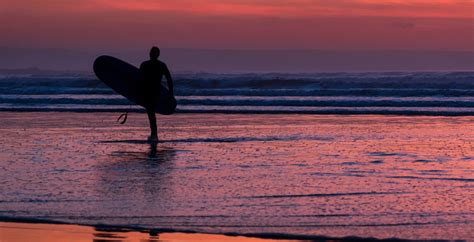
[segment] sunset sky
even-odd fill
[[[452,50],[473,51],[474,20],[473,15],[474,1],[470,0],[294,0],[110,0],[0,0],[0,47],[21,48],[61,48],[86,50],[115,49],[134,49],[154,44],[167,48],[224,49],[308,49],[331,50]]]

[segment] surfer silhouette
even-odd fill
[[[174,95],[173,90],[173,81],[170,72],[165,63],[157,59],[160,55],[160,50],[157,46],[153,46],[150,51],[150,59],[141,63],[140,70],[143,76],[143,87],[146,104],[145,106],[149,121],[151,133],[147,140],[154,142],[158,141],[158,137],[156,119],[155,113],[156,103],[155,101],[157,96],[161,95],[161,83],[163,74],[167,80],[168,88],[171,95]]]

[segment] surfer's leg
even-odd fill
[[[149,121],[151,133],[150,136],[150,138],[154,139],[158,139],[157,133],[157,129],[156,118],[154,109],[150,108],[148,110],[147,108],[147,113]]]

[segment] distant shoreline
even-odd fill
[[[297,75],[304,74],[310,75],[313,74],[349,74],[386,73],[462,73],[470,73],[474,72],[474,69],[460,69],[438,70],[418,70],[420,71],[412,70],[385,70],[361,70],[347,71],[343,70],[321,71],[279,71],[237,71],[233,72],[231,71],[219,72],[182,70],[174,71],[174,75],[188,75],[192,74],[197,75],[232,75],[255,74],[261,75],[272,74]],[[32,66],[33,67],[15,68],[0,68],[0,75],[38,75],[43,76],[54,75],[74,75],[95,76],[92,69],[90,70],[84,70],[66,69],[62,70],[56,69],[45,69]]]

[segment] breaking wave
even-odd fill
[[[462,72],[396,73],[316,73],[290,74],[280,73],[258,74],[211,74],[207,73],[177,74],[175,78],[175,87],[178,103],[178,112],[269,113],[371,114],[474,115],[474,72]],[[113,91],[92,75],[79,74],[58,75],[0,75],[0,110],[7,111],[123,111],[142,112],[142,108],[133,104]]]

